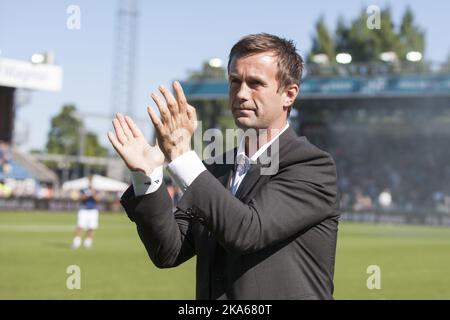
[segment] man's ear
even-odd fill
[[[283,105],[286,107],[288,107],[294,104],[296,98],[299,92],[299,85],[297,84],[289,84],[284,90],[284,98]]]

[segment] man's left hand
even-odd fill
[[[172,161],[179,156],[191,150],[191,138],[197,126],[197,120],[195,108],[189,105],[179,82],[175,80],[173,87],[175,94],[175,98],[166,87],[160,85],[159,89],[165,99],[165,103],[158,95],[152,93],[151,97],[155,102],[160,112],[161,118],[159,118],[149,106],[147,110],[156,130],[159,147],[169,161]]]

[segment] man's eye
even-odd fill
[[[252,87],[257,87],[262,85],[262,83],[257,81],[251,81],[253,82],[249,82],[249,85]]]

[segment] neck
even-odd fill
[[[265,129],[252,129],[256,131],[256,135],[245,135],[244,139],[245,143],[245,153],[248,158],[252,157],[262,146],[270,141],[282,131],[287,124],[287,121],[281,126],[273,127]]]

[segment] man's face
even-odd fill
[[[229,95],[233,116],[238,127],[245,130],[249,128],[260,129],[281,129],[286,125],[287,109],[290,100],[287,96],[289,93],[285,90],[279,90],[279,84],[276,76],[278,71],[277,58],[270,52],[266,52],[235,58],[230,62],[229,75]]]

